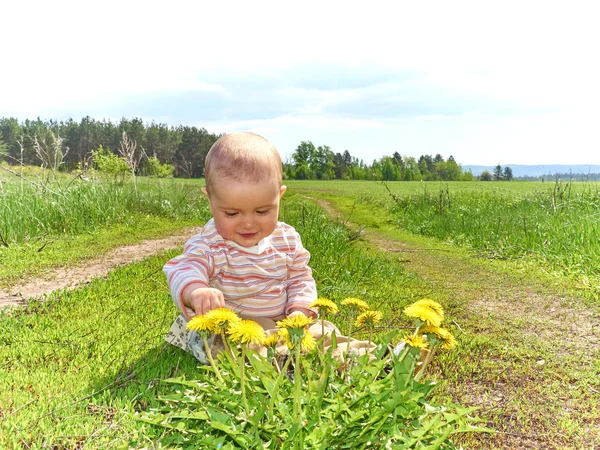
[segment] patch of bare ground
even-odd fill
[[[165,250],[183,245],[189,237],[193,234],[194,230],[186,230],[185,234],[180,234],[153,240],[145,240],[138,244],[119,247],[94,260],[90,260],[76,266],[58,268],[48,273],[42,278],[31,279],[24,283],[13,286],[5,290],[0,290],[0,310],[6,307],[12,307],[24,304],[30,299],[41,297],[57,290],[74,288],[90,282],[93,278],[105,276],[112,269],[136,262]]]
[[[520,280],[506,275],[501,277],[492,275],[485,267],[458,261],[456,257],[440,249],[410,248],[400,242],[383,239],[368,231],[364,237],[382,250],[390,252],[402,252],[407,255],[404,259],[405,266],[412,272],[420,275],[429,282],[450,292],[459,292],[467,295],[463,304],[471,314],[483,315],[499,323],[516,325],[520,334],[534,336],[545,341],[556,340],[562,344],[557,349],[557,357],[575,351],[584,351],[591,354],[600,349],[600,318],[597,312],[574,299],[563,296],[541,286],[519,284]],[[452,270],[455,276],[447,277],[447,270]]]
[[[448,395],[463,406],[478,406],[478,413],[497,434],[477,434],[466,437],[465,448],[482,449],[551,449],[600,448],[600,413],[588,407],[600,393],[578,370],[583,368],[588,374],[593,371],[594,358],[600,356],[600,316],[597,309],[585,305],[581,299],[566,296],[541,281],[533,281],[516,274],[498,271],[480,260],[475,261],[440,247],[427,248],[381,236],[376,230],[364,229],[362,238],[383,251],[398,253],[406,269],[422,278],[436,295],[442,293],[454,302],[453,314],[457,325],[469,323],[468,335],[483,342],[473,353],[463,352],[457,361],[463,368],[444,368],[442,363],[433,365],[434,377],[448,371],[454,372],[452,386],[447,386]],[[344,216],[326,201],[313,199],[332,217],[345,222]],[[569,437],[557,430],[557,423],[569,423],[578,430]]]

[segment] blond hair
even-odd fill
[[[282,181],[282,164],[280,156],[277,150],[268,140],[257,134],[246,132],[238,132],[222,136],[213,144],[206,157],[204,171],[207,191],[210,193],[212,187],[217,179],[226,178],[242,182],[257,182],[266,178],[275,178],[281,187]]]

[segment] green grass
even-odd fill
[[[118,184],[105,180],[86,181],[63,174],[57,181],[46,184],[50,190],[41,187],[39,178],[30,174],[26,181],[13,177],[3,183],[0,197],[0,287],[8,287],[33,276],[42,276],[52,269],[75,264],[97,257],[118,246],[137,243],[145,239],[159,238],[205,222],[210,216],[208,203],[200,189],[203,184],[201,180],[184,180],[139,178],[137,193],[131,183]]]
[[[539,266],[525,265],[519,260],[506,260],[475,257],[469,249],[424,236],[411,234],[399,228],[389,210],[367,201],[358,201],[355,195],[311,190],[305,185],[305,195],[326,200],[356,227],[366,226],[366,243],[386,250],[397,257],[414,277],[408,285],[414,295],[432,297],[445,305],[452,322],[450,329],[457,334],[459,345],[456,351],[439,355],[434,361],[431,374],[440,384],[435,401],[453,401],[465,406],[479,406],[481,415],[489,427],[498,430],[498,434],[466,436],[465,448],[482,449],[546,448],[565,449],[593,448],[600,444],[600,402],[599,349],[597,337],[599,310],[597,301],[573,279],[545,271]],[[587,294],[583,299],[577,294]]]
[[[522,264],[530,264],[561,277],[575,279],[580,288],[597,297],[600,281],[600,187],[598,183],[487,182],[469,183],[406,183],[400,182],[392,183],[360,182],[329,183],[319,182],[293,182],[291,186],[324,198],[337,199],[357,206],[368,205],[382,213],[397,227],[412,234],[432,237],[458,246],[472,249],[489,258],[519,258]]]
[[[0,236],[5,247],[58,236],[71,236],[94,232],[100,229],[124,224],[128,225],[142,217],[150,216],[174,220],[205,220],[208,209],[206,200],[200,190],[201,185],[199,181],[194,185],[187,183],[179,183],[175,180],[139,179],[137,192],[131,183],[120,184],[104,181],[85,181],[80,178],[62,177],[55,182],[42,185],[26,183],[22,185],[20,178],[4,184],[0,194],[2,206],[0,213]]]
[[[72,291],[55,293],[45,303],[31,302],[28,307],[6,311],[0,319],[0,418],[0,448],[114,448],[134,438],[140,439],[141,426],[130,413],[150,408],[163,388],[160,379],[183,374],[192,377],[195,371],[195,360],[188,354],[163,344],[163,339],[176,312],[160,267],[178,251],[172,251],[114,271],[106,280],[96,280],[86,287]],[[411,300],[412,293],[407,287],[411,279],[394,257],[376,252],[365,253],[345,228],[327,220],[323,212],[291,195],[282,210],[282,218],[297,227],[312,255],[311,262],[321,295],[328,295],[337,301],[349,295],[359,296],[379,307],[389,319],[388,326],[410,326],[399,321],[400,310]]]
[[[591,448],[600,445],[600,399],[600,357],[595,326],[599,312],[590,287],[581,292],[582,277],[573,278],[561,270],[549,270],[542,260],[479,258],[468,248],[451,239],[412,234],[398,227],[398,217],[392,214],[393,200],[382,184],[371,182],[292,182],[284,200],[280,217],[297,228],[310,252],[320,295],[339,300],[349,295],[363,298],[386,314],[388,327],[405,327],[400,310],[411,301],[428,295],[446,306],[449,327],[460,343],[456,352],[442,353],[434,360],[431,376],[440,382],[435,401],[451,400],[465,406],[478,405],[488,425],[500,431],[496,436],[475,435],[464,443],[465,448]],[[156,380],[174,375],[193,375],[196,366],[191,356],[162,344],[162,339],[175,313],[160,267],[175,251],[114,271],[107,280],[96,280],[87,287],[70,292],[56,292],[47,303],[35,303],[0,317],[0,448],[114,448],[141,429],[128,412],[149,408],[162,388]],[[58,249],[46,262],[49,266],[65,260],[58,250],[72,248],[74,261],[78,249],[105,248],[115,244],[107,240],[125,242],[130,232],[137,240],[147,233],[168,231],[171,218],[156,214],[108,228],[58,238],[38,254],[41,262],[47,249]],[[452,197],[462,195],[526,197],[543,188],[545,195],[552,195],[553,183],[389,183],[393,195],[409,197],[429,192],[433,198],[447,185]],[[303,195],[332,201],[343,214],[342,219],[367,228],[366,239],[358,239],[358,234],[326,220],[324,214],[298,198]],[[36,242],[12,245],[8,250],[29,249],[21,270],[35,270]],[[0,266],[7,276],[17,274],[19,256]],[[594,187],[575,183],[570,198]],[[194,182],[169,180],[175,186],[195,186]],[[587,303],[576,297],[580,292],[588,296]],[[151,182],[141,189],[153,190]],[[589,286],[596,281],[590,274]]]

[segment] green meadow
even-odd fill
[[[387,212],[387,220],[408,233],[430,237],[460,247],[472,249],[478,255],[493,259],[510,259],[534,266],[557,275],[575,279],[581,288],[595,296],[600,286],[600,183],[559,181],[552,182],[449,182],[445,183],[407,182],[370,183],[360,182],[313,182],[302,184],[292,180],[288,184],[301,190],[314,191],[317,196],[334,201],[341,196],[347,204],[351,201],[355,205],[367,204]]]
[[[455,448],[537,448],[580,449],[600,446],[600,359],[597,332],[600,241],[597,222],[600,211],[600,185],[591,183],[538,182],[421,182],[288,181],[280,218],[297,228],[312,256],[311,262],[320,295],[339,301],[347,296],[362,298],[385,315],[379,333],[411,327],[401,313],[406,305],[425,296],[444,304],[451,330],[458,340],[457,350],[437,354],[428,376],[439,382],[432,401],[475,406],[484,424],[498,432],[456,436]],[[161,269],[163,264],[182,249],[171,249],[143,261],[114,270],[106,279],[97,279],[78,290],[53,292],[47,299],[0,312],[0,449],[155,448],[134,413],[156,407],[158,395],[169,392],[161,380],[180,375],[192,379],[198,369],[193,357],[164,343],[163,338],[176,314]],[[64,176],[45,184],[35,172],[24,179],[0,172],[0,286],[12,286],[20,280],[48,274],[50,270],[83,263],[115,247],[201,225],[209,216],[208,206],[200,191],[202,180],[138,178],[137,192],[129,182]]]

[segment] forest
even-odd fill
[[[133,153],[128,156],[136,161],[135,170],[139,175],[152,174],[151,168],[159,163],[170,169],[161,172],[181,178],[199,178],[203,176],[205,157],[213,143],[219,138],[219,134],[209,133],[206,129],[193,126],[171,126],[161,123],[145,123],[139,118],[122,118],[118,123],[107,120],[96,120],[88,116],[77,122],[72,119],[62,121],[37,119],[20,121],[15,118],[0,118],[0,156],[10,165],[54,166],[57,170],[71,171],[95,166],[94,155],[111,155],[124,158],[123,141],[127,141],[131,146],[126,150]],[[451,155],[446,159],[441,155],[422,155],[418,158],[400,154],[397,150],[392,155],[373,160],[370,164],[353,156],[349,150],[335,152],[327,145],[316,146],[310,141],[302,141],[288,160],[284,161],[284,175],[286,179],[315,179],[319,180],[342,179],[350,180],[425,181],[469,181],[475,179],[471,172],[464,171]]]

